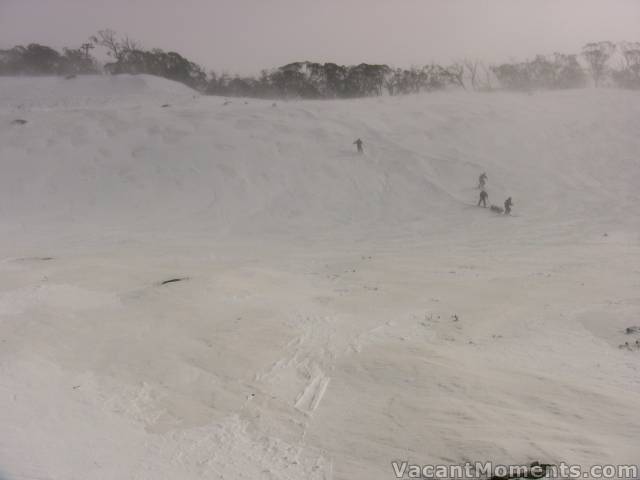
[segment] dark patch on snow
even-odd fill
[[[170,104],[163,104],[161,107],[161,108],[165,108],[170,107]]]
[[[27,257],[19,258],[14,261],[18,262],[34,262],[49,261],[54,260],[54,257],[44,256],[40,257]]]
[[[189,279],[189,277],[182,277],[180,278],[173,278],[166,280],[162,281],[160,285],[167,285],[167,284],[179,282],[184,281]]]
[[[23,125],[27,123],[27,121],[23,119],[15,119],[10,123],[13,125]]]
[[[630,334],[635,334],[640,333],[640,326],[630,326],[632,327],[628,327],[625,329],[625,333],[629,335]]]

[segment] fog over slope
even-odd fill
[[[637,462],[640,433],[639,350],[618,347],[640,339],[626,328],[640,325],[640,189],[640,100],[633,91],[585,90],[526,95],[453,93],[340,101],[268,101],[203,97],[179,84],[148,76],[74,78],[0,78],[0,423],[0,478],[154,479],[393,478],[392,459],[447,464],[473,460],[591,464]],[[477,207],[477,177],[487,171],[489,202],[500,206],[508,195],[514,198],[514,216],[498,215]],[[363,138],[365,155],[355,154],[354,139]]]

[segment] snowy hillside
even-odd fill
[[[276,102],[200,96],[182,85],[147,76],[73,78],[0,78],[0,479],[393,479],[392,460],[447,464],[479,460],[521,464],[535,460],[587,465],[638,462],[640,431],[640,327],[640,255],[640,98],[633,92],[588,90],[533,94],[448,94],[341,101]],[[514,197],[513,217],[476,207],[478,175],[487,171],[489,202],[501,206],[507,196]],[[355,154],[354,139],[363,138],[365,155]]]

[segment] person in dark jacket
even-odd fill
[[[505,200],[504,205],[504,210],[505,215],[506,215],[510,214],[513,203],[511,197],[509,197]]]
[[[478,183],[480,189],[484,189],[488,177],[486,173],[482,173],[479,178],[479,185]]]
[[[487,203],[488,195],[487,193],[483,188],[480,193],[479,201],[478,202],[478,206],[482,205],[485,209],[487,207]]]
[[[359,138],[352,144],[355,144],[357,147],[357,152],[359,153],[363,153],[363,141]]]

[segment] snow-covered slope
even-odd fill
[[[74,78],[0,78],[0,425],[0,478],[14,479],[393,478],[392,459],[445,464],[473,460],[521,463],[534,460],[583,464],[630,462],[639,459],[640,350],[617,347],[640,339],[625,328],[640,325],[640,218],[637,205],[640,200],[640,99],[632,92],[590,90],[534,94],[449,94],[350,101],[276,102],[203,97],[181,85],[148,76]],[[490,203],[501,205],[507,195],[514,198],[514,216],[504,217],[475,207],[477,177],[486,170]],[[356,155],[352,142],[359,137],[365,141],[365,155]]]
[[[532,96],[504,95],[439,95],[338,102],[281,103],[274,108],[270,102],[237,100],[226,106],[221,99],[196,97],[188,88],[154,77],[125,76],[64,79],[1,79],[0,111],[2,159],[11,165],[3,171],[0,187],[5,218],[52,219],[67,223],[132,220],[162,227],[186,219],[187,229],[194,219],[214,231],[251,229],[255,232],[304,223],[308,228],[369,223],[373,225],[434,222],[447,227],[459,220],[472,223],[478,212],[460,210],[476,201],[475,178],[488,169],[490,201],[499,205],[511,194],[521,215],[554,223],[627,218],[629,207],[637,202],[639,177],[635,156],[640,142],[632,133],[639,125],[640,107],[627,92],[573,92]],[[355,156],[351,143],[355,137],[364,137],[367,155]],[[16,117],[29,121],[25,126],[9,126]]]
[[[184,85],[161,78],[147,75],[119,75],[117,76],[84,76],[67,78],[59,77],[3,77],[0,81],[0,104],[3,109],[11,108],[20,111],[56,109],[69,109],[85,107],[116,106],[121,103],[130,104],[153,104],[159,99],[180,99],[187,100],[198,94]]]

